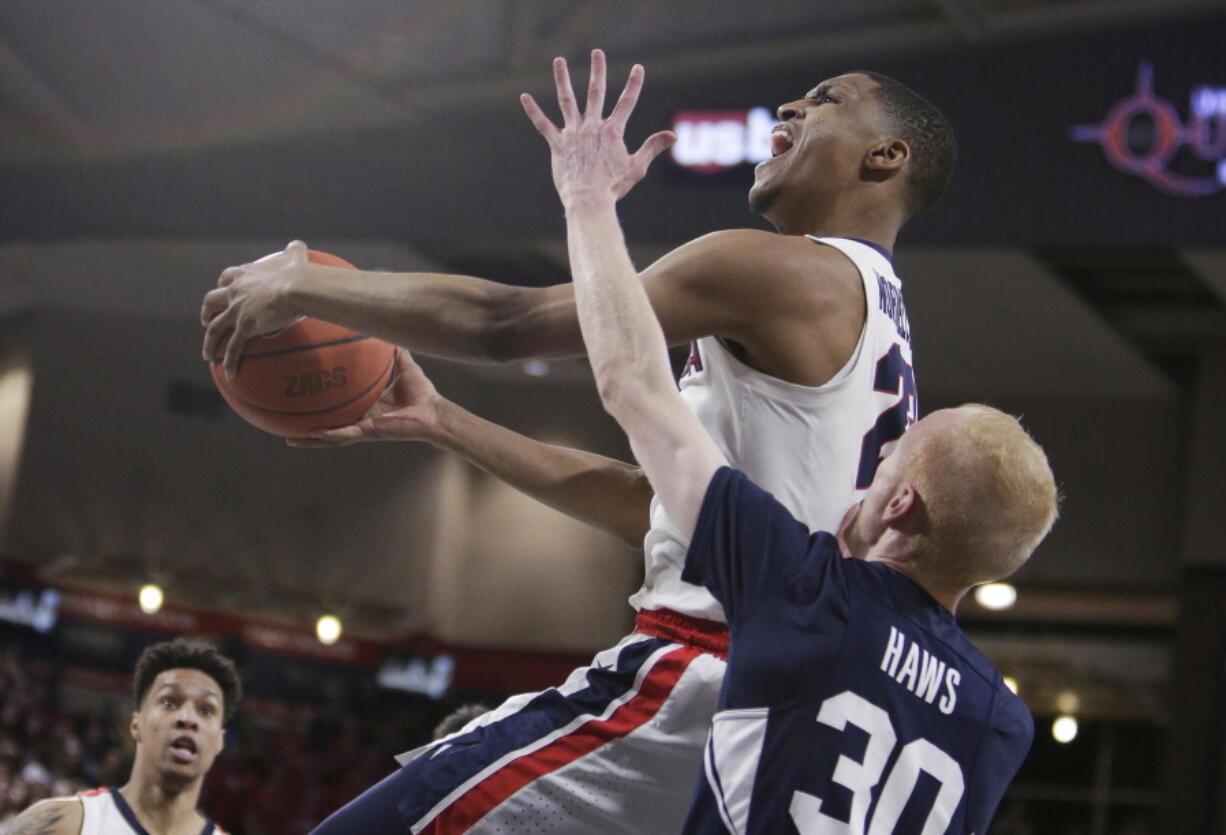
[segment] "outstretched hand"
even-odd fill
[[[406,349],[396,348],[392,380],[381,396],[362,419],[351,425],[317,433],[309,437],[287,439],[289,446],[308,448],[330,448],[371,441],[396,441],[431,440],[436,437],[439,425],[439,406],[443,401],[434,386]]]
[[[298,314],[284,301],[286,284],[308,263],[308,249],[305,243],[296,240],[289,243],[283,251],[273,253],[253,262],[225,269],[219,276],[218,287],[204,295],[201,311],[201,321],[205,328],[202,352],[205,361],[212,360],[222,339],[231,334],[222,361],[223,372],[231,379],[236,375],[243,347],[250,338],[274,333],[289,327],[298,319]]]
[[[521,94],[521,104],[532,123],[550,145],[554,184],[564,205],[570,206],[574,201],[588,198],[620,200],[644,176],[652,160],[673,144],[677,137],[670,131],[661,131],[651,135],[633,155],[629,153],[624,140],[626,124],[637,103],[644,76],[643,66],[636,64],[631,70],[625,86],[610,116],[606,119],[602,116],[606,93],[606,59],[602,50],[593,50],[585,113],[579,111],[566,62],[563,58],[554,58],[553,74],[564,127],[558,128],[542,110],[530,94]]]

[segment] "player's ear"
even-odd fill
[[[870,147],[865,155],[864,164],[865,169],[879,177],[891,175],[900,171],[910,158],[910,147],[904,140],[895,137],[881,139]]]
[[[887,527],[894,528],[907,532],[914,532],[922,523],[924,515],[924,507],[922,498],[913,484],[904,482],[897,487],[882,511],[882,521]]]
[[[133,741],[140,743],[140,714],[137,710],[132,713],[129,728]]]

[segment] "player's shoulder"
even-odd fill
[[[993,664],[962,630],[953,614],[940,605],[923,586],[902,572],[883,562],[859,560],[847,560],[843,566],[851,586],[876,600],[897,618],[899,624],[911,624],[918,634],[923,633],[929,636],[928,640],[939,642],[952,657],[956,657],[964,672],[978,677],[990,690],[998,691],[1009,699],[994,698],[999,707],[1018,699],[1004,684],[1002,676]]]
[[[1034,719],[1028,705],[1004,683],[1002,678],[997,673],[995,684],[997,696],[997,708],[992,718],[992,724],[998,731],[1022,741],[1028,747],[1034,733]]]
[[[835,247],[824,245],[819,241],[805,235],[783,234],[766,230],[746,228],[736,228],[714,231],[699,237],[682,247],[697,252],[739,259],[757,259],[763,257],[781,259],[785,261],[800,260],[811,267],[828,268],[841,272],[855,269],[849,258]]]
[[[36,803],[10,822],[5,835],[79,835],[83,820],[83,807],[79,796],[64,797],[48,798]]]
[[[859,274],[854,265],[843,253],[833,247],[823,245],[803,235],[790,235],[758,229],[735,228],[710,232],[692,240],[670,253],[670,259],[681,262],[704,261],[713,266],[722,266],[744,270],[777,270],[791,266],[802,267],[809,273],[831,271],[837,274]]]
[[[858,304],[862,292],[862,281],[858,267],[840,251],[802,235],[788,235],[756,229],[739,228],[711,232],[683,245],[658,262],[664,273],[674,273],[679,279],[700,282],[708,288],[717,285],[744,293],[751,293],[756,304],[774,297],[786,300],[790,308],[807,307],[806,300],[820,303],[824,300],[851,301]]]

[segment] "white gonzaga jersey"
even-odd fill
[[[843,252],[858,268],[866,291],[867,317],[859,341],[847,363],[832,379],[817,388],[793,384],[756,371],[738,360],[716,336],[696,340],[680,381],[680,391],[732,466],[770,493],[811,530],[835,531],[847,508],[863,495],[880,461],[919,413],[912,364],[911,333],[900,285],[887,254],[877,246],[851,239],[810,237],[818,245],[829,245]],[[636,609],[667,609],[708,620],[725,621],[721,607],[706,589],[680,580],[688,544],[656,499],[652,499],[650,528],[644,543],[646,570],[644,586],[629,599]]]
[[[100,788],[79,793],[76,798],[81,802],[83,809],[82,827],[80,835],[150,835],[116,788]],[[201,831],[201,835],[226,835],[225,831],[208,821]]]
[[[113,799],[119,794],[108,789],[98,789],[78,794],[83,810],[81,835],[136,835],[144,832],[143,827],[137,828],[130,823]]]

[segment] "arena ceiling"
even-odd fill
[[[9,3],[0,7],[0,176],[11,198],[0,209],[0,336],[9,356],[31,357],[34,381],[26,428],[0,485],[4,554],[41,563],[50,576],[75,576],[118,588],[150,575],[168,577],[184,598],[294,617],[329,606],[384,634],[427,630],[461,642],[587,649],[619,635],[639,568],[627,550],[541,514],[428,448],[373,448],[316,455],[285,449],[233,419],[210,412],[208,376],[196,357],[195,309],[220,268],[279,247],[291,234],[368,266],[402,270],[439,267],[520,284],[567,280],[560,217],[500,235],[506,205],[550,200],[544,156],[530,159],[540,190],[523,193],[503,184],[508,159],[537,140],[526,132],[501,156],[504,125],[520,125],[516,96],[522,89],[549,98],[548,61],[559,53],[581,62],[592,45],[607,49],[616,73],[641,60],[660,89],[701,91],[802,63],[811,55],[842,66],[869,64],[880,55],[937,55],[971,45],[999,45],[1196,17],[1225,5],[1218,0],[832,0],[822,2],[682,0],[666,3],[455,0],[444,4],[359,0],[95,0],[63,3]],[[928,407],[981,398],[1024,413],[1052,452],[1068,498],[1061,528],[1021,581],[1050,594],[1032,616],[1054,622],[1071,612],[1169,629],[1179,558],[1155,559],[1150,544],[1182,530],[1190,484],[1184,474],[1203,350],[1226,333],[1226,255],[1212,247],[1047,247],[942,245],[899,249],[913,320],[924,334],[922,380]],[[527,378],[518,367],[484,370],[432,364],[444,389],[479,412],[548,438],[626,456],[624,442],[600,412],[581,362],[555,364],[551,378]],[[338,159],[338,172],[313,167],[308,174],[340,195],[316,211],[305,207],[323,187],[286,173],[276,189],[255,190],[244,177],[313,146]],[[406,137],[420,144],[411,205],[354,199],[383,186],[386,155],[414,153]],[[698,220],[679,215],[672,226],[630,229],[635,258],[642,265],[691,235]],[[207,206],[175,198],[186,159],[196,193],[225,192],[229,201]],[[556,587],[551,607],[492,603]],[[450,195],[459,189],[474,196],[462,211]]]
[[[603,46],[615,64],[641,60],[656,76],[693,83],[712,82],[813,56],[867,60],[886,52],[938,50],[961,44],[1089,30],[1110,25],[1185,16],[1222,5],[1218,0],[826,0],[814,3],[791,0],[677,0],[667,3],[627,3],[616,0],[454,0],[445,4],[395,0],[181,0],[130,2],[100,0],[96,2],[8,3],[0,12],[0,141],[5,161],[119,158],[160,150],[241,143],[285,135],[320,134],[416,119],[428,114],[476,116],[480,109],[514,107],[520,90],[541,91],[548,82],[547,64],[555,54],[581,60],[592,45]]]

